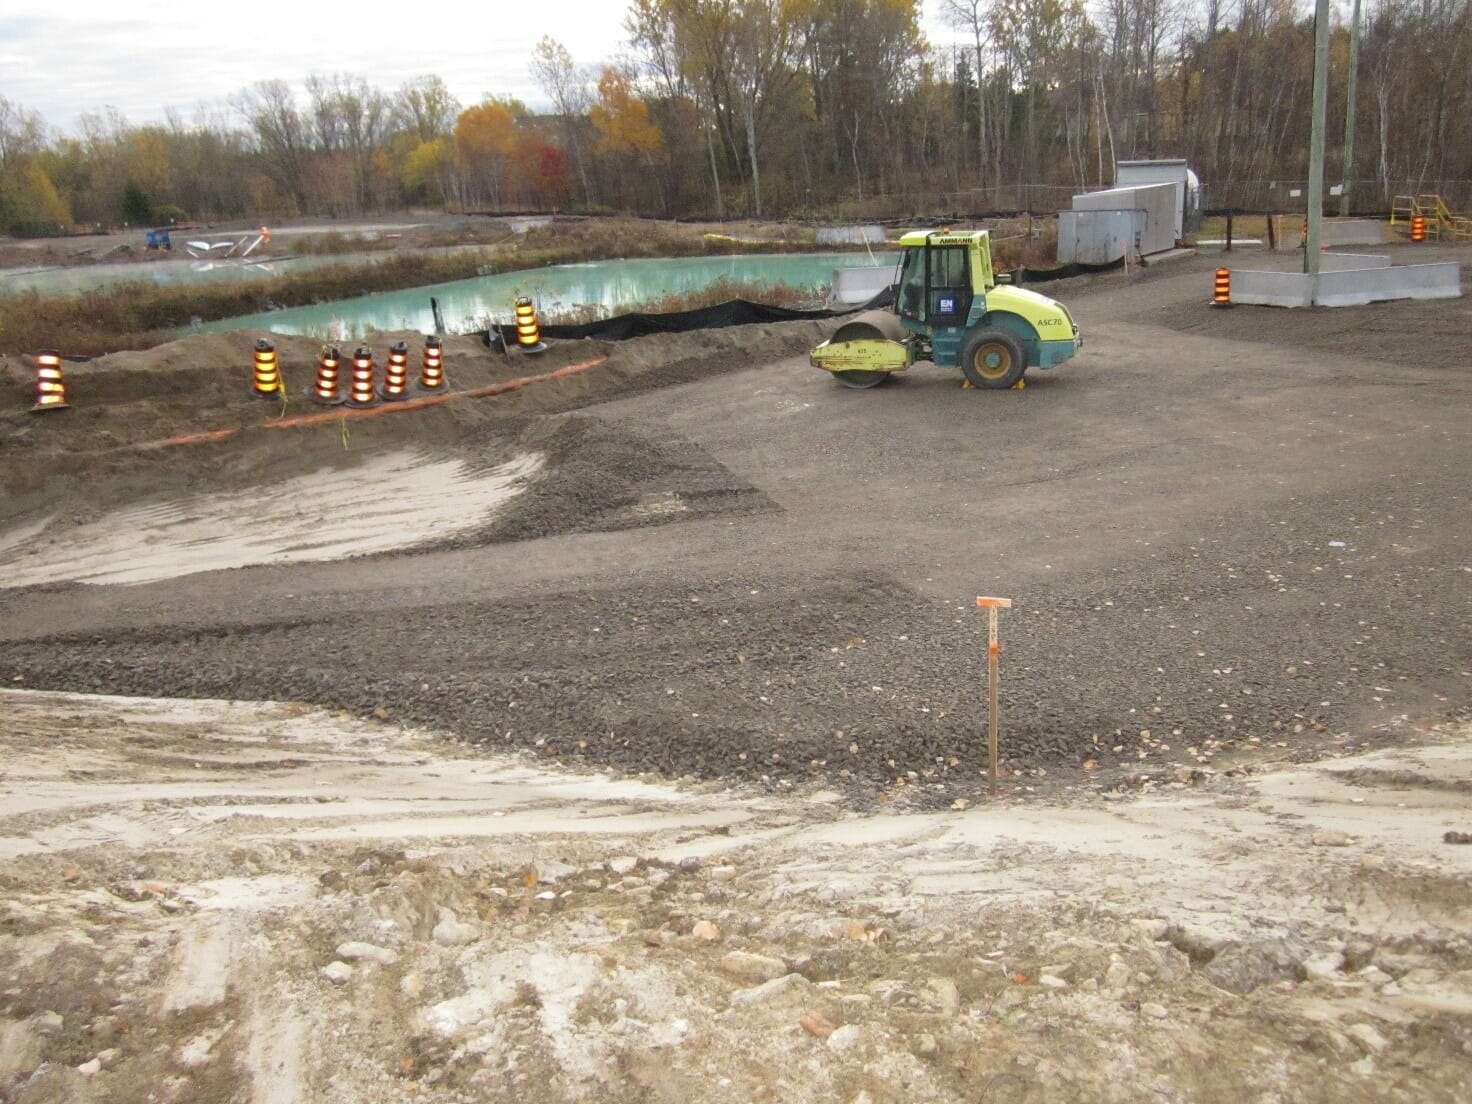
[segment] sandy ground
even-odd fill
[[[0,880],[0,1093],[7,1100],[386,1100],[1221,1101],[1466,1100],[1472,1059],[1468,860],[1472,662],[1468,301],[1307,312],[1206,308],[1214,257],[1059,288],[1088,338],[1082,356],[1015,393],[970,392],[931,366],[874,392],[845,392],[805,363],[822,327],[806,323],[553,348],[543,358],[503,357],[452,338],[445,363],[457,401],[370,417],[318,411],[303,399],[316,346],[283,338],[289,402],[247,399],[250,335],[207,335],[69,368],[73,409],[30,416],[28,364],[0,361],[0,743]],[[1003,621],[1004,793],[985,799],[980,592],[1015,598]]]
[[[1472,728],[1442,728],[1388,751],[1163,786],[1127,798],[1061,790],[1042,800],[1010,788],[987,806],[927,814],[854,815],[826,790],[773,800],[717,788],[566,774],[296,705],[102,698],[3,691],[0,853],[4,858],[0,1088],[7,1100],[351,1101],[592,1100],[913,1101],[1461,1101],[1472,1089],[1471,849],[1442,839],[1472,825]]]

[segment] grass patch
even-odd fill
[[[234,285],[162,286],[140,281],[113,285],[71,297],[45,297],[33,291],[0,300],[0,353],[32,353],[43,348],[55,348],[69,355],[96,355],[126,349],[145,349],[171,340],[195,318],[205,322],[280,308],[308,305],[361,295],[473,277],[485,262],[469,255],[443,256],[407,253],[365,265],[333,266],[312,271]]]

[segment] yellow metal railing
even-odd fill
[[[1417,215],[1425,219],[1428,237],[1457,242],[1472,241],[1472,218],[1457,215],[1450,210],[1440,195],[1435,194],[1401,195],[1393,197],[1389,224],[1410,223]]]
[[[1416,197],[1417,204],[1428,223],[1428,229],[1439,239],[1448,236],[1452,221],[1451,213],[1440,196],[1433,194],[1424,194]]]

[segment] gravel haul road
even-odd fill
[[[460,387],[576,363],[595,367],[509,395],[386,417],[268,432],[271,405],[242,402],[246,340],[215,335],[83,367],[72,387],[111,401],[19,425],[9,477],[30,526],[3,551],[12,580],[50,583],[0,591],[0,673],[15,686],[160,695],[296,699],[438,727],[495,747],[631,770],[791,785],[815,780],[868,796],[898,787],[935,804],[972,794],[980,780],[984,627],[973,596],[1000,592],[1017,603],[1003,618],[1004,758],[1013,772],[1114,771],[1167,760],[1200,766],[1270,743],[1314,754],[1328,741],[1370,738],[1467,708],[1472,623],[1468,461],[1472,316],[1465,300],[1313,312],[1205,306],[1206,258],[1062,290],[1088,338],[1077,361],[1012,393],[972,393],[930,366],[873,393],[849,394],[795,356],[821,331],[809,322],[656,338],[621,346],[573,343],[540,360],[499,360],[463,339],[449,347],[449,378]],[[141,558],[203,544],[199,520],[221,514],[245,536],[205,555],[261,565],[116,587],[68,585],[68,579],[137,577]],[[308,563],[285,562],[320,529],[326,557],[354,547],[339,535],[366,511],[411,551]],[[474,474],[523,470],[510,500],[487,510],[469,492]],[[464,475],[402,485],[373,466],[413,470],[416,456]],[[223,426],[230,440],[153,450],[134,446]],[[1407,357],[1406,333],[1438,334],[1426,356]],[[283,341],[285,362],[310,365],[314,346]],[[437,501],[454,526],[408,523]]]
[[[1012,392],[971,391],[929,365],[873,391],[845,391],[805,361],[826,327],[798,322],[608,343],[562,342],[538,358],[493,354],[470,337],[445,341],[451,402],[345,414],[304,400],[317,345],[281,337],[286,403],[247,398],[253,335],[195,335],[158,349],[67,366],[71,410],[30,415],[31,365],[0,362],[0,776],[0,1102],[205,1104],[753,1101],[774,1104],[1137,1104],[1452,1104],[1472,1098],[1472,366],[1472,306],[1464,299],[1331,311],[1208,308],[1213,257],[1059,286],[1088,341],[1080,357]],[[1002,617],[1002,780],[986,796],[985,627],[978,594],[1012,598]],[[1400,261],[1457,253],[1392,247]]]

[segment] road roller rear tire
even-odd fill
[[[1007,389],[1013,387],[1024,375],[1027,365],[1020,342],[1009,332],[999,329],[985,329],[977,332],[967,339],[962,349],[959,365],[966,379],[977,388],[994,389]]]

